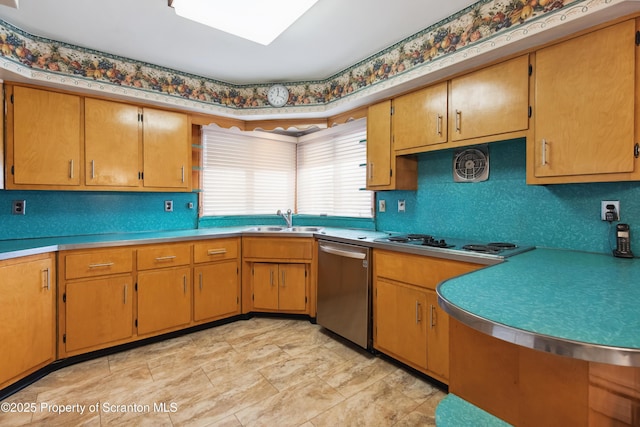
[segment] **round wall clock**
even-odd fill
[[[268,90],[267,95],[267,99],[270,105],[274,107],[280,107],[285,106],[289,99],[289,90],[284,86],[280,84],[272,85]]]

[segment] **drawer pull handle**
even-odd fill
[[[541,166],[546,166],[547,164],[547,143],[546,139],[543,138],[541,142]]]
[[[421,321],[421,315],[420,317],[421,309],[420,305],[421,306],[420,302],[416,301],[416,307],[415,305],[416,313],[415,312],[416,320],[416,324],[420,323]]]
[[[455,124],[456,132],[461,133],[461,119],[462,111],[458,110],[456,110],[455,113]]]
[[[437,135],[442,136],[442,121],[443,117],[441,114],[437,114],[436,117],[436,121],[437,125],[436,130]]]
[[[282,287],[285,287],[286,285],[286,273],[284,269],[281,274],[282,278]]]
[[[69,178],[72,179],[74,178],[74,161],[72,158],[69,162]]]
[[[95,160],[92,160],[91,163],[91,179],[95,179]]]
[[[200,291],[202,291],[203,285],[203,277],[202,273],[199,273],[199,285]]]
[[[208,250],[207,254],[209,255],[213,255],[226,254],[227,250],[224,248],[220,249],[212,249]]]
[[[156,256],[155,261],[168,261],[172,260],[176,258],[176,256],[164,256],[160,257],[157,257]]]
[[[107,262],[105,263],[88,264],[90,269],[96,268],[100,268],[113,266],[115,264],[112,262]]]
[[[184,183],[185,181],[185,169],[184,164],[181,168],[181,182]]]
[[[126,283],[124,286],[124,295],[123,300],[125,306],[127,304],[127,300],[128,286]]]
[[[187,280],[186,276],[187,275],[183,276],[183,291],[186,296],[187,293]]]

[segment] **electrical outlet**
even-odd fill
[[[621,216],[620,211],[620,201],[601,201],[601,220],[611,222],[615,221],[619,221]],[[614,206],[613,214],[609,213],[609,209],[606,208],[609,204]]]
[[[398,212],[405,212],[405,200],[398,200]]]
[[[384,200],[379,200],[378,203],[378,211],[381,212],[386,212],[386,201]]]
[[[12,214],[17,215],[25,215],[26,213],[26,200],[14,200],[12,203]]]
[[[173,210],[173,201],[171,200],[165,200],[164,203],[164,208],[165,212],[172,212]]]

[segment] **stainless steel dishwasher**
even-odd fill
[[[329,330],[349,340],[366,349],[371,349],[371,318],[370,314],[371,298],[370,249],[362,246],[319,240],[317,300],[317,323]]]

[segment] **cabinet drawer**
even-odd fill
[[[108,275],[131,272],[133,264],[133,251],[130,249],[112,249],[110,250],[98,250],[87,252],[77,253],[73,253],[65,255],[65,278],[70,279]]]
[[[139,248],[137,252],[137,262],[138,270],[143,270],[184,265],[190,264],[190,253],[191,245],[188,243],[182,243],[178,244],[156,245]]]
[[[389,279],[419,286],[430,289],[434,289],[441,282],[448,279],[484,267],[481,265],[458,261],[394,252],[374,250],[374,273],[376,277],[383,277]]]
[[[277,260],[306,260],[312,258],[313,248],[313,239],[292,237],[294,238],[259,238],[251,238],[243,238],[243,256],[247,258],[251,258]]]
[[[200,263],[207,262],[230,259],[234,259],[238,257],[239,238],[222,238],[220,239],[210,240],[203,242],[194,243],[194,263]]]

